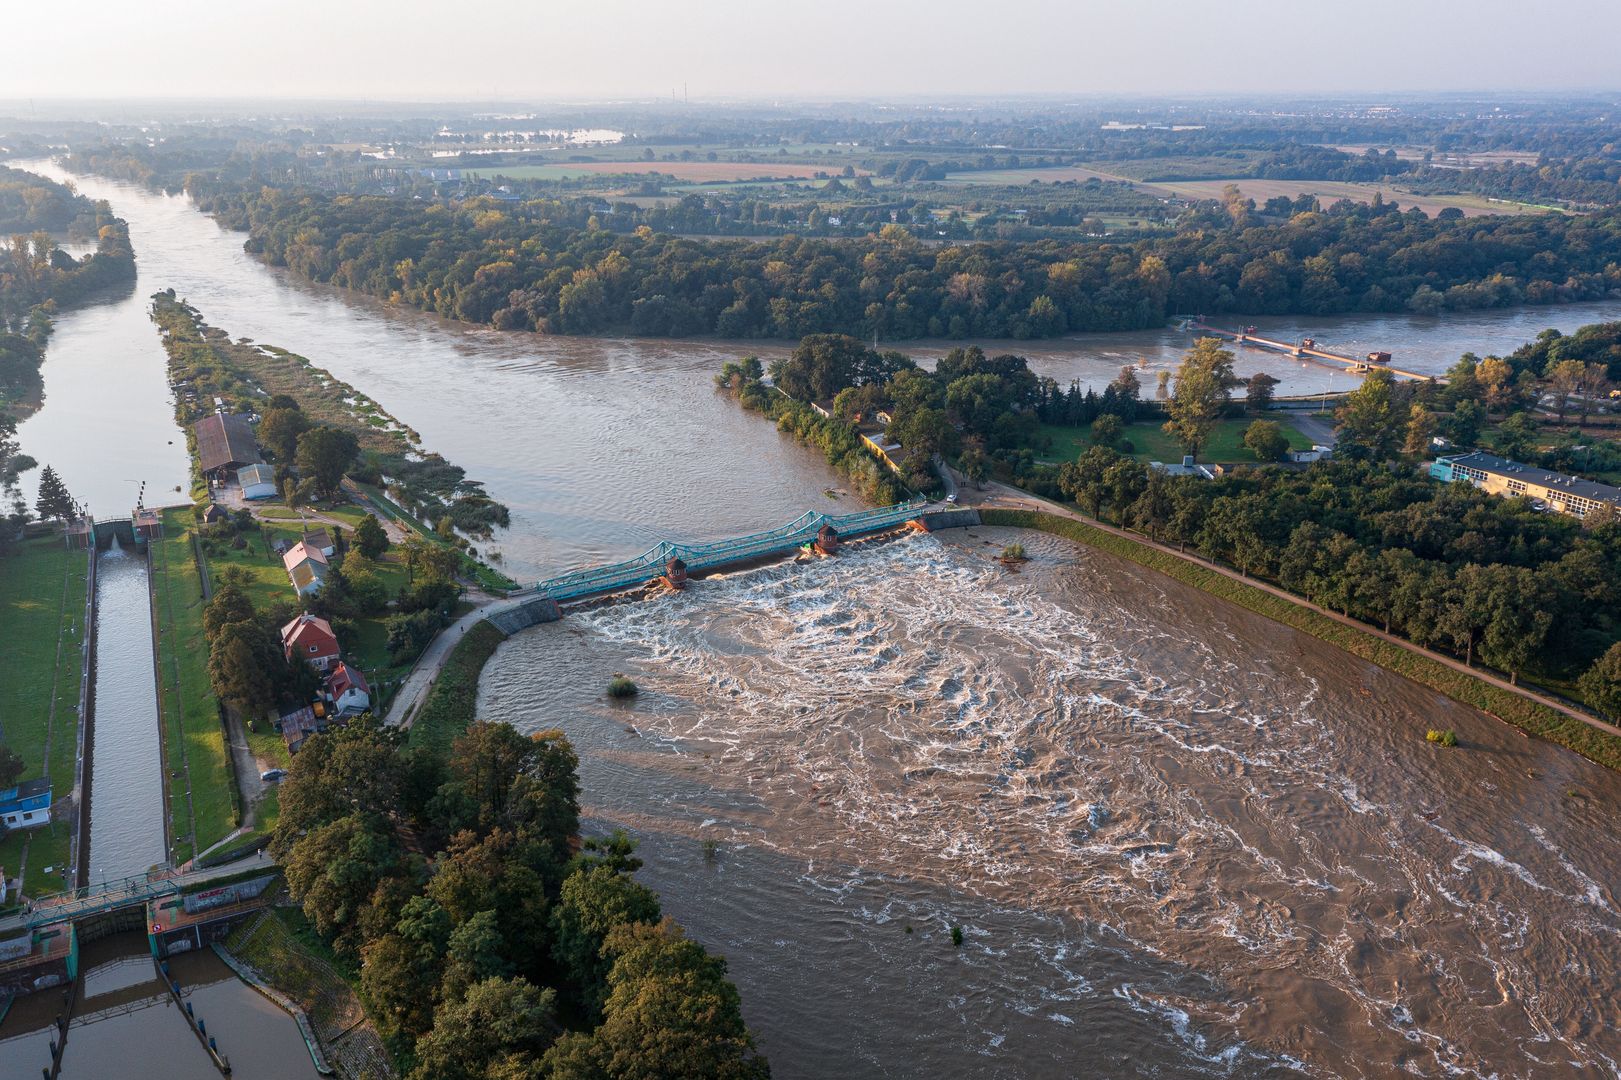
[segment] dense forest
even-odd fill
[[[600,1080],[607,1077],[660,1077],[669,1080],[762,1080],[770,1074],[743,1022],[738,991],[726,976],[726,965],[661,914],[658,896],[632,876],[640,864],[624,834],[579,842],[579,784],[575,752],[560,731],[523,735],[507,724],[474,723],[445,752],[406,744],[400,731],[359,723],[312,738],[296,757],[280,792],[280,816],[271,849],[283,863],[289,891],[319,933],[345,961],[358,966],[369,1013],[411,1080]]]
[[[1158,326],[1173,312],[1272,314],[1457,309],[1602,298],[1621,286],[1621,214],[1439,220],[1377,203],[1299,212],[1280,224],[1259,223],[1240,206],[1228,215],[1212,211],[1199,227],[1130,244],[992,243],[931,247],[897,225],[849,242],[786,238],[772,244],[686,239],[639,229],[629,235],[611,231],[585,207],[550,200],[511,204],[475,199],[447,204],[262,188],[218,191],[204,201],[226,224],[249,231],[248,248],[310,280],[327,282],[472,323],[567,334],[619,331],[653,335],[714,334],[727,337],[791,337],[830,332],[899,339],[928,336],[1046,337],[1069,332]]]

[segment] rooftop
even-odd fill
[[[240,415],[219,412],[208,416],[193,425],[200,467],[203,472],[211,472],[219,468],[258,463],[261,459],[251,427],[246,418]]]
[[[262,483],[274,483],[274,471],[268,464],[256,463],[247,466],[239,470],[238,475],[239,484],[245,486]]]
[[[1591,499],[1621,504],[1621,488],[1607,485],[1517,462],[1488,453],[1477,451],[1467,454],[1439,459],[1452,464],[1477,469],[1483,472],[1559,490]]]

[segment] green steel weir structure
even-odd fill
[[[834,529],[842,539],[895,527],[918,516],[928,503],[921,499],[837,517],[811,510],[781,527],[740,537],[708,543],[682,543],[662,542],[638,557],[608,565],[572,571],[537,583],[529,590],[558,602],[645,583],[662,574],[671,558],[680,558],[691,572],[790,551],[811,540],[826,525]]]

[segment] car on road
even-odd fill
[[[958,496],[954,493],[946,496],[945,501],[950,504],[956,504]]]

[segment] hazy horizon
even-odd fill
[[[1118,5],[1083,0],[1060,7],[1034,0],[1010,0],[988,11],[956,0],[878,5],[832,0],[814,11],[774,9],[734,0],[681,9],[635,0],[536,5],[496,0],[451,15],[425,0],[403,0],[385,10],[350,0],[290,0],[268,17],[262,9],[225,11],[199,0],[177,0],[154,19],[150,9],[111,0],[82,0],[69,23],[58,9],[36,4],[0,19],[10,50],[0,77],[0,100],[85,100],[357,102],[645,101],[685,95],[693,101],[847,100],[1075,96],[1393,95],[1413,93],[1604,92],[1621,88],[1610,44],[1621,37],[1621,5],[1609,0],[1561,0],[1532,16],[1506,0],[1445,0],[1419,5],[1406,0],[1375,0],[1308,22],[1298,6],[1274,0],[1236,0],[1220,8],[1179,0],[1155,4],[1153,17],[1133,17]]]

